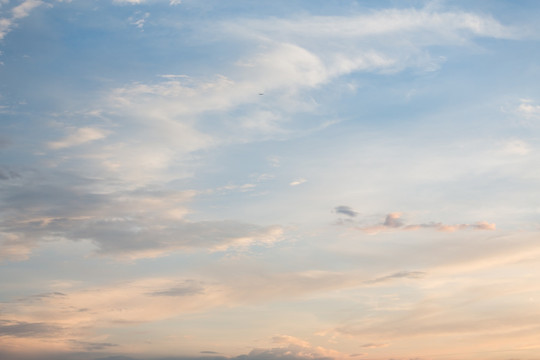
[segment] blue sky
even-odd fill
[[[533,359],[539,351],[540,296],[539,277],[540,83],[538,5],[535,1],[296,1],[127,0],[117,1],[0,0],[0,356],[7,359],[137,359],[224,358],[248,360],[367,359]]]

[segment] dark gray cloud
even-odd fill
[[[400,219],[401,214],[397,213],[392,213],[387,215],[383,224],[383,226],[392,228],[396,228],[400,227],[404,225],[403,223]]]
[[[343,214],[352,217],[356,217],[358,214],[358,212],[357,212],[350,207],[348,206],[342,205],[334,208],[334,211],[339,214]]]
[[[4,191],[0,190],[0,238],[0,258],[21,259],[41,242],[53,239],[90,240],[97,245],[97,252],[102,255],[137,257],[154,256],[171,251],[193,248],[219,250],[226,250],[231,247],[246,246],[257,243],[262,244],[270,244],[279,239],[282,230],[277,226],[262,226],[229,220],[192,222],[181,217],[188,211],[184,208],[192,193],[169,190],[152,191],[148,190],[119,191],[106,194],[92,191],[94,181],[77,178],[57,179],[59,183],[55,185],[46,180],[44,185],[37,179],[25,179],[25,182]],[[66,181],[69,185],[61,186]]]
[[[42,301],[42,300],[57,297],[62,297],[66,296],[66,294],[59,292],[51,292],[49,293],[45,293],[32,295],[16,300],[19,302],[30,303]]]
[[[16,321],[4,320],[0,320],[0,336],[26,337],[53,337],[62,331],[62,328],[58,326],[53,324],[41,323],[32,323]]]

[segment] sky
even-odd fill
[[[0,0],[0,359],[13,360],[537,360],[540,355],[540,26],[540,3],[532,0],[402,0]]]

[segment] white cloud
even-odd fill
[[[520,104],[517,108],[517,113],[527,119],[536,119],[540,117],[540,105],[536,105],[534,101],[530,99],[521,99]]]
[[[434,45],[464,45],[479,36],[502,37],[516,36],[514,30],[505,27],[491,18],[464,12],[438,12],[410,9],[373,12],[365,15],[347,16],[305,16],[282,20],[270,19],[252,20],[241,19],[214,25],[216,35],[259,44],[242,52],[233,67],[220,67],[212,78],[194,78],[179,74],[163,74],[160,80],[145,83],[136,82],[111,90],[104,98],[100,111],[117,120],[121,128],[129,125],[130,133],[123,136],[120,130],[116,132],[118,143],[108,143],[93,153],[95,168],[121,178],[135,187],[158,181],[165,181],[184,176],[173,164],[180,164],[194,152],[228,144],[287,138],[303,132],[321,128],[315,120],[311,129],[293,126],[297,113],[311,113],[318,108],[317,102],[306,95],[306,91],[325,85],[340,76],[359,71],[372,72],[396,72],[412,66],[432,71],[440,62],[439,57],[432,58],[428,47]],[[57,148],[68,146],[69,139],[49,144]],[[219,127],[203,126],[210,116]],[[138,161],[147,152],[152,155],[152,161]],[[230,116],[231,112],[242,109],[241,116]],[[143,146],[136,139],[143,139],[147,146]],[[140,20],[135,26],[144,26]]]
[[[137,18],[135,17],[130,17],[129,19],[132,25],[134,25],[138,28],[142,30],[144,29],[144,24],[145,26],[146,19],[148,19],[150,15],[151,14],[147,12]]]
[[[242,37],[252,37],[276,46],[277,51],[294,58],[304,58],[302,69],[310,69],[319,75],[305,78],[303,86],[312,86],[329,80],[334,77],[356,71],[397,71],[409,67],[419,67],[428,70],[433,69],[441,59],[431,57],[426,48],[433,45],[465,45],[476,37],[515,38],[521,36],[517,30],[502,25],[491,17],[462,12],[436,12],[425,9],[404,9],[375,11],[368,14],[348,16],[303,16],[292,19],[270,19],[237,21],[233,24],[229,23],[224,25],[225,29]],[[300,48],[307,53],[294,52],[286,45]],[[285,62],[288,57],[279,55],[275,57]],[[268,52],[269,59],[273,59],[272,52]]]
[[[61,149],[80,145],[102,139],[106,137],[110,132],[101,129],[95,128],[85,127],[83,128],[79,128],[72,132],[72,134],[61,140],[53,142],[50,142],[47,144],[49,148],[54,149]]]
[[[345,16],[306,16],[293,19],[253,20],[248,20],[244,23],[258,33],[254,35],[267,34],[274,34],[278,37],[294,35],[309,38],[363,38],[381,35],[418,32],[426,43],[428,39],[439,42],[438,38],[455,39],[459,36],[464,37],[468,35],[458,33],[458,31],[467,31],[476,35],[501,38],[512,38],[518,35],[517,30],[502,25],[491,17],[464,12],[438,12],[426,9],[389,9],[374,11],[368,14]],[[431,34],[425,31],[431,29]]]
[[[140,4],[145,2],[145,0],[113,0],[114,3],[125,4]]]
[[[526,142],[522,140],[518,139],[508,140],[504,145],[503,148],[504,153],[510,154],[513,155],[526,155],[530,153],[531,151],[531,146]]]
[[[297,179],[293,181],[288,185],[293,186],[297,186],[302,184],[306,182],[307,182],[307,180],[303,178],[298,178],[300,179]]]
[[[27,17],[33,9],[43,4],[43,1],[39,0],[26,0],[11,9],[11,17],[0,18],[0,39],[1,41],[12,29],[16,25],[16,21],[21,19]]]
[[[32,10],[44,3],[40,0],[25,0],[20,4],[12,9],[13,19],[20,19],[28,16],[31,10]]]

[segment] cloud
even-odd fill
[[[3,318],[14,319],[0,322],[0,335],[7,335],[19,337],[51,337],[71,348],[75,347],[90,348],[105,348],[113,345],[102,340],[95,341],[94,338],[99,330],[113,326],[124,326],[128,324],[138,324],[172,318],[181,314],[188,314],[215,307],[227,303],[229,290],[225,286],[218,284],[208,285],[205,292],[194,292],[189,296],[177,296],[162,289],[174,289],[181,279],[174,278],[144,278],[133,281],[119,281],[107,285],[79,288],[67,286],[62,290],[63,296],[44,297],[39,301],[16,301],[2,303]]]
[[[523,156],[529,154],[531,151],[531,146],[526,142],[522,140],[518,139],[514,139],[507,141],[504,145],[503,149],[504,153],[505,153],[513,155],[519,155]]]
[[[209,277],[200,277],[193,279],[184,279],[172,276],[165,277],[139,278],[134,280],[118,279],[102,285],[64,284],[58,287],[62,295],[52,293],[40,294],[2,303],[3,318],[13,319],[10,323],[52,324],[63,331],[52,333],[58,341],[72,347],[71,340],[102,343],[104,338],[93,339],[111,327],[122,327],[177,318],[181,315],[212,311],[210,310],[265,303],[279,299],[288,299],[331,289],[336,289],[359,284],[356,276],[313,271],[304,273],[286,272],[276,274],[267,270],[264,266],[255,268],[244,265],[235,270],[222,266]],[[276,336],[272,341],[280,346],[291,345],[308,347],[307,343],[284,336]],[[212,274],[212,266],[208,266],[207,276]],[[43,325],[37,329],[47,329]]]
[[[349,356],[338,351],[318,346],[314,346],[304,340],[288,335],[277,335],[272,338],[273,343],[278,344],[279,347],[268,349],[255,349],[246,355],[237,356],[232,359],[237,360],[270,360],[277,359],[290,360],[303,359],[322,360],[341,359]]]
[[[52,324],[42,323],[44,322],[31,323],[19,321],[5,320],[0,320],[0,336],[23,337],[55,337],[62,331],[62,327]]]
[[[59,292],[50,292],[48,293],[44,293],[40,294],[32,295],[26,298],[20,299],[20,301],[28,302],[41,301],[48,298],[66,296],[66,294]]]
[[[26,238],[18,234],[7,232],[0,231],[0,262],[4,260],[10,260],[15,261],[26,260],[31,252],[37,245],[36,239],[32,239]]]
[[[135,26],[143,31],[144,31],[144,26],[147,18],[148,19],[150,15],[151,14],[147,12],[140,16],[138,17],[140,18],[130,17],[129,19],[132,25],[136,25]]]
[[[455,232],[455,231],[472,229],[473,230],[496,230],[496,224],[484,221],[480,221],[473,224],[458,224],[450,225],[441,223],[429,222],[431,223],[413,224],[405,224],[401,218],[402,213],[396,212],[386,215],[384,222],[376,225],[366,226],[356,226],[357,229],[370,234],[376,234],[383,231],[413,231],[423,229],[432,229],[444,232]]]
[[[414,271],[400,271],[402,272],[393,273],[393,274],[377,278],[372,280],[368,280],[363,283],[370,284],[375,284],[382,283],[396,279],[406,278],[409,279],[417,279],[422,278],[425,274],[424,272]]]
[[[193,281],[187,281],[183,284],[165,290],[161,290],[150,293],[150,295],[157,296],[188,296],[200,294],[204,292],[204,289],[205,288]]]
[[[13,28],[16,24],[17,20],[23,19],[28,16],[33,9],[45,3],[40,0],[24,0],[23,2],[16,6],[11,9],[11,17],[0,18],[0,40],[2,40]]]
[[[293,181],[288,185],[293,186],[297,186],[302,184],[306,182],[307,182],[307,180],[303,178],[298,178],[300,179],[297,179]]]
[[[113,3],[124,4],[140,4],[145,2],[145,0],[113,0]]]
[[[479,36],[498,37],[516,36],[513,30],[488,17],[462,12],[435,12],[428,9],[376,10],[368,14],[348,16],[302,16],[281,20],[270,18],[256,20],[239,18],[232,22],[222,22],[210,25],[214,35],[241,44],[254,43],[258,46],[242,47],[234,64],[226,64],[216,69],[213,76],[196,78],[181,74],[161,76],[160,81],[135,82],[113,89],[103,97],[102,110],[122,123],[129,122],[131,136],[123,136],[120,130],[115,134],[119,142],[97,151],[95,156],[103,158],[101,171],[110,171],[129,181],[138,181],[140,186],[173,172],[171,166],[196,151],[237,143],[287,138],[302,132],[317,129],[325,119],[313,123],[313,129],[294,127],[296,113],[314,113],[318,105],[305,93],[353,72],[397,72],[410,67],[431,69],[442,61],[429,55],[429,47],[436,45],[463,45]],[[139,159],[145,152],[154,153],[160,160],[158,168],[139,163]],[[150,145],[141,152],[139,143],[132,139],[141,137]],[[206,122],[216,123],[218,118],[219,127],[205,127]],[[230,111],[241,111],[241,116],[230,117]]]
[[[317,76],[305,78],[294,77],[296,84],[307,86],[314,86],[325,83],[338,76],[358,71],[377,72],[397,72],[409,67],[419,67],[428,70],[436,69],[442,59],[431,56],[427,50],[432,45],[467,45],[474,37],[517,38],[520,34],[518,30],[502,25],[491,17],[467,12],[433,11],[428,8],[423,9],[390,9],[374,11],[367,14],[344,16],[300,16],[290,19],[277,19],[239,20],[232,24],[224,24],[225,29],[239,36],[255,38],[259,41],[281,44],[289,44],[305,51],[304,59],[308,53],[312,60],[304,62],[305,74],[310,69],[317,73]],[[269,53],[269,59],[275,58]],[[285,56],[281,62],[287,61]],[[297,53],[292,59],[301,54]]]
[[[230,63],[212,67],[212,75],[197,77],[164,71],[159,79],[148,81],[133,81],[106,91],[98,102],[91,105],[114,123],[115,137],[94,144],[90,142],[105,138],[106,133],[72,134],[64,139],[47,144],[55,150],[86,143],[84,154],[67,153],[60,161],[72,170],[90,177],[95,174],[116,179],[119,187],[132,189],[189,177],[194,156],[200,152],[234,144],[289,138],[321,128],[329,120],[315,115],[308,128],[299,125],[300,114],[315,114],[321,104],[308,93],[341,77],[355,72],[378,73],[395,73],[411,67],[432,70],[442,63],[441,57],[429,55],[433,46],[464,46],[483,36],[499,38],[518,36],[516,30],[502,25],[490,17],[465,12],[437,11],[426,9],[383,10],[347,16],[294,16],[281,20],[273,18],[250,19],[238,18],[233,21],[216,22],[193,30],[203,36],[210,30],[213,37],[238,45],[238,56]],[[137,0],[118,2],[125,4],[143,3]],[[290,184],[298,185],[300,179]]]
[[[147,356],[139,356],[136,358],[130,356],[120,355],[113,355],[96,357],[94,353],[76,352],[53,353],[37,354],[26,354],[6,352],[0,351],[2,358],[17,360],[328,360],[348,358],[348,355],[337,352],[334,353],[340,357],[326,356],[318,352],[330,351],[323,348],[313,349],[313,352],[306,348],[305,353],[298,349],[276,348],[270,349],[253,349],[247,354],[235,356],[219,356],[219,353],[208,351],[200,352],[207,356],[169,356],[165,357]],[[105,348],[99,352],[107,352]]]
[[[231,249],[244,249],[255,244],[264,245],[270,245],[280,240],[284,230],[278,226],[261,226],[233,221],[208,221],[198,222],[176,221],[172,223],[151,224],[142,221],[124,220],[120,219],[111,221],[103,220],[86,222],[82,227],[68,230],[65,234],[66,238],[91,240],[99,246],[98,254],[133,258],[152,257],[160,256],[172,251],[190,249],[207,249],[213,251],[225,251]]]
[[[336,329],[339,333],[362,337],[377,337],[399,339],[421,337],[424,342],[427,338],[443,339],[441,338],[453,339],[453,336],[458,336],[470,342],[475,342],[481,339],[486,340],[501,337],[510,336],[519,329],[527,329],[526,333],[531,334],[538,330],[537,322],[540,316],[529,304],[525,305],[527,310],[509,309],[505,307],[498,307],[489,312],[477,312],[479,308],[468,303],[454,304],[455,308],[448,306],[443,299],[426,299],[426,300],[403,309],[387,313],[380,318],[367,324],[355,321]],[[474,301],[481,303],[490,303],[487,299],[483,301]],[[465,299],[470,299],[470,289],[468,296],[464,293]],[[458,298],[446,299],[447,303]],[[438,307],[445,304],[444,310]]]
[[[37,7],[44,3],[40,0],[26,0],[12,9],[13,18],[16,19],[20,19],[28,16],[31,11],[32,10]]]
[[[540,105],[536,105],[534,101],[530,99],[521,99],[520,104],[517,108],[516,110],[518,114],[526,119],[536,119],[540,117]]]
[[[0,181],[3,180],[7,180],[20,178],[22,177],[21,174],[13,170],[9,169],[4,169],[0,168]]]
[[[367,348],[371,349],[378,348],[386,347],[390,344],[384,343],[369,343],[361,345],[362,348]]]
[[[145,190],[127,191],[105,194],[82,191],[79,185],[60,187],[52,185],[41,185],[30,189],[22,185],[3,197],[4,203],[9,206],[3,209],[0,258],[19,259],[25,258],[31,249],[41,242],[55,239],[82,240],[92,241],[97,247],[97,253],[110,256],[132,258],[154,257],[177,251],[192,249],[203,249],[211,251],[243,250],[253,245],[270,246],[283,239],[283,227],[276,225],[264,226],[231,220],[188,221],[185,217],[188,212],[187,204],[195,194],[193,191],[151,191]],[[90,186],[85,180],[83,184]]]
[[[50,142],[47,144],[49,148],[54,149],[61,149],[80,145],[102,139],[106,137],[110,132],[101,129],[86,127],[80,128],[72,132],[72,134],[61,140],[53,142]]]
[[[343,214],[352,217],[356,217],[358,214],[358,212],[357,212],[351,208],[352,207],[341,205],[343,206],[338,206],[334,208],[334,211],[339,214]]]
[[[80,348],[81,350],[90,351],[99,351],[118,346],[118,344],[109,343],[105,342],[93,342],[74,340],[70,340],[69,343],[75,348]]]
[[[403,224],[401,220],[400,221],[401,213],[391,213],[386,216],[384,223],[382,225],[386,227],[393,228],[397,228],[403,226]]]
[[[244,24],[257,34],[274,34],[275,38],[294,35],[300,38],[371,38],[375,36],[401,33],[410,36],[415,33],[420,34],[430,30],[432,32],[423,34],[425,44],[429,41],[447,41],[454,40],[458,36],[464,37],[472,35],[501,38],[513,38],[519,35],[518,30],[504,26],[489,16],[459,11],[433,11],[427,7],[422,9],[390,9],[376,10],[366,14],[346,16],[308,16],[291,19],[273,19],[273,21],[257,20],[247,20]]]

